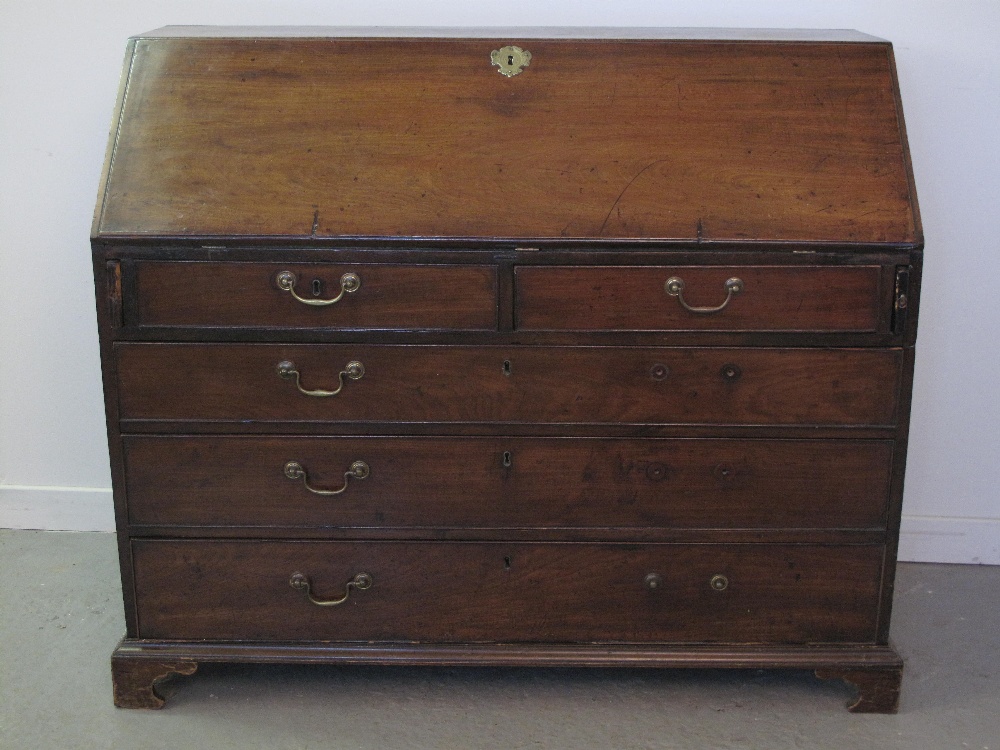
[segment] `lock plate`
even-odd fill
[[[498,67],[498,72],[507,77],[511,77],[520,74],[523,68],[529,65],[532,56],[530,52],[517,46],[505,46],[498,50],[491,51],[491,60],[493,65]]]

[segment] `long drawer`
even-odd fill
[[[134,264],[133,289],[126,289],[126,322],[139,326],[242,327],[413,330],[445,329],[462,330],[495,330],[497,325],[497,272],[492,266],[433,265],[168,262],[145,261]]]
[[[522,266],[516,269],[516,305],[517,327],[526,330],[716,330],[747,331],[875,331],[879,324],[879,311],[891,309],[886,290],[880,289],[880,268],[876,266],[676,266]]]
[[[201,526],[512,528],[536,527],[811,528],[884,528],[891,464],[892,441],[808,440],[517,438],[174,436],[131,435],[123,437],[129,517],[134,524]]]
[[[902,358],[900,349],[832,349],[418,346],[248,344],[158,344],[124,343],[116,345],[121,417],[126,420],[212,420],[294,422],[371,421],[453,423],[619,423],[779,425],[893,425],[897,418],[897,397]]]
[[[352,641],[432,640],[439,642],[765,642],[769,643],[864,642],[874,639],[882,546],[725,545],[523,543],[317,542],[132,540],[140,638],[172,639],[323,640]],[[348,599],[338,606],[320,606],[312,602],[337,600],[346,594]]]

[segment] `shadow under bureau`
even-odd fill
[[[91,238],[127,632],[112,658],[116,704],[130,708],[162,705],[153,683],[210,661],[473,665],[805,668],[858,685],[857,711],[893,711],[897,705],[902,664],[888,640],[907,437],[922,241],[890,43],[854,32],[616,31],[615,39],[581,38],[588,30],[457,31],[450,37],[355,30],[170,27],[131,39]]]

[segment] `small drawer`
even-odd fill
[[[386,346],[372,345],[116,343],[121,417],[126,420],[220,420],[236,422],[318,422],[531,423],[765,425],[891,425],[897,420],[897,393],[902,358],[900,349],[710,348]]]
[[[134,295],[126,289],[125,323],[134,326],[303,328],[395,330],[496,330],[497,324],[497,281],[495,269],[487,266],[433,265],[170,262],[145,261],[134,264]]]
[[[875,636],[883,552],[882,546],[732,545],[545,543],[227,541],[132,540],[139,638],[176,639],[493,642],[748,642],[771,643],[872,642]]]
[[[879,266],[591,266],[587,267],[523,266],[516,268],[516,327],[523,330],[746,331],[827,332],[874,332],[880,328],[879,310],[890,310],[890,301],[882,297]]]
[[[185,436],[123,436],[129,517],[132,524],[215,527],[390,528],[633,528],[774,529],[884,528],[892,455],[892,441],[687,439]]]

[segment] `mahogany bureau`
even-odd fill
[[[162,705],[153,683],[210,661],[406,664],[805,668],[858,685],[858,711],[895,711],[903,666],[888,640],[908,426],[922,239],[890,43],[856,32],[615,31],[614,39],[584,38],[588,30],[378,33],[357,30],[170,27],[131,39],[91,238],[127,632],[112,658],[115,702],[130,708]]]

